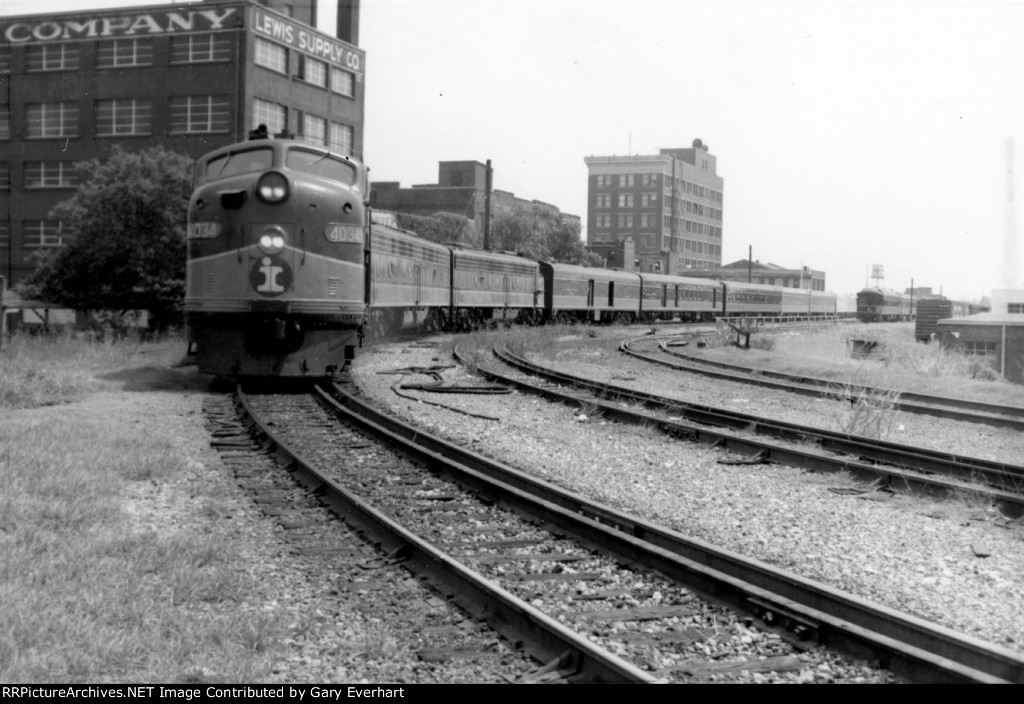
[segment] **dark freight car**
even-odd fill
[[[917,301],[917,312],[915,330],[915,338],[920,341],[928,341],[933,334],[937,332],[937,321],[953,317],[953,302],[945,298],[925,298]]]

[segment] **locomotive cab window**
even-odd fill
[[[198,184],[227,177],[238,174],[261,171],[270,168],[273,162],[273,151],[269,148],[258,148],[237,152],[230,152],[210,159],[206,164],[205,170],[199,174]]]
[[[286,161],[286,167],[319,176],[348,185],[354,185],[357,180],[356,170],[352,164],[323,152],[295,148],[288,151]]]

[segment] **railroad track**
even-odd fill
[[[885,394],[892,394],[893,390],[850,384],[837,385],[834,381],[808,376],[798,375],[704,359],[672,349],[673,343],[680,339],[680,334],[653,339],[649,337],[635,338],[623,342],[620,348],[624,353],[635,358],[684,371],[720,379],[818,397],[844,399],[854,401],[865,396],[874,397]],[[1024,430],[1024,408],[903,391],[899,391],[893,407],[901,411],[994,426]],[[657,343],[660,354],[652,354],[636,349],[639,345]]]
[[[486,376],[542,396],[580,404],[594,403],[607,418],[656,426],[664,431],[690,440],[712,444],[745,456],[748,464],[772,462],[818,471],[846,471],[884,481],[886,487],[893,489],[908,487],[931,492],[971,492],[999,506],[1011,517],[1024,516],[1024,467],[841,433],[813,427],[766,419],[759,416],[684,402],[555,371],[529,361],[505,349],[494,349],[495,356],[512,367],[545,380],[547,385],[534,384],[490,369],[480,369]],[[776,442],[766,442],[751,438],[751,434],[799,444],[814,443],[829,454],[813,452]],[[610,399],[660,411],[657,415],[600,402],[599,399]],[[575,387],[591,395],[586,397],[565,392],[562,387]],[[743,434],[720,431],[716,428],[727,428]]]
[[[509,648],[499,634],[469,620],[462,609],[440,597],[403,569],[403,560],[389,555],[364,537],[358,528],[339,519],[317,496],[295,481],[268,450],[268,436],[253,431],[253,421],[239,412],[240,402],[227,396],[217,396],[204,403],[204,414],[212,445],[221,455],[221,460],[266,519],[277,522],[293,552],[318,565],[312,572],[318,590],[337,594],[348,603],[346,609],[362,616],[365,630],[348,626],[371,650],[380,632],[373,625],[389,612],[388,625],[407,634],[404,645],[423,662],[430,663],[429,671],[443,682],[473,682],[470,668],[501,660],[500,669],[512,680],[529,679],[538,667],[527,654]],[[354,433],[347,434],[334,422],[324,422],[321,427],[333,430],[336,451],[357,461],[366,459],[367,438]]]
[[[374,411],[340,388],[317,391],[317,403],[361,431],[379,434],[388,445],[429,468],[434,476],[418,473],[393,459],[360,463],[351,459],[331,477],[313,465],[334,465],[326,445],[310,451],[318,460],[303,459],[290,445],[310,442],[310,431],[337,437],[324,412],[308,402],[271,426],[254,424],[254,432],[297,477],[361,530],[385,530],[380,543],[465,608],[492,623],[512,641],[524,641],[539,660],[552,663],[548,669],[577,679],[608,681],[701,681],[729,671],[798,667],[795,653],[816,643],[881,662],[898,674],[917,681],[1024,682],[1024,662],[1015,654],[858,599],[777,569],[710,547],[557,488]],[[770,640],[773,656],[734,663],[693,647],[707,642],[704,630],[725,624],[751,641]],[[728,604],[745,616],[728,617],[697,596]],[[764,626],[766,635],[748,635],[755,619]],[[511,516],[509,506],[530,520]],[[787,651],[787,641],[799,646]]]

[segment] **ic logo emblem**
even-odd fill
[[[293,276],[290,266],[277,256],[265,255],[257,258],[254,262],[249,275],[249,281],[252,288],[262,296],[275,297],[291,289]]]

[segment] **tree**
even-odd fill
[[[461,215],[447,212],[438,212],[428,216],[395,212],[399,227],[414,232],[419,236],[430,241],[440,243],[450,243],[454,242],[466,245],[475,245],[476,231],[473,222]]]
[[[521,253],[525,256],[538,260],[548,258],[548,249],[546,245],[543,228],[537,226],[537,218],[517,206],[510,211],[501,213],[493,218],[490,230],[490,245],[492,249]]]
[[[43,255],[25,288],[31,296],[77,309],[126,310],[144,309],[150,313],[151,327],[162,328],[180,321],[185,285],[186,229],[192,158],[158,147],[134,154],[115,146],[109,159],[75,163],[82,183],[72,197],[54,207],[49,217],[60,220],[67,246]]]
[[[580,226],[562,216],[542,210],[531,211],[516,207],[511,212],[499,214],[492,223],[491,232],[492,249],[517,252],[534,259],[590,266],[600,266],[603,260],[587,250],[580,238]]]

